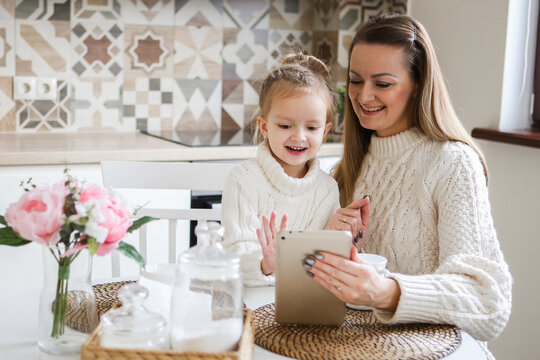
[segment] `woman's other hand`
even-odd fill
[[[265,216],[262,217],[262,231],[259,227],[256,231],[258,239],[262,249],[263,257],[261,261],[261,270],[263,274],[268,275],[272,274],[275,270],[276,264],[275,258],[276,248],[276,236],[278,232],[276,225],[276,213],[272,211],[270,220]],[[281,220],[279,231],[287,228],[287,214],[284,214]]]
[[[360,250],[363,246],[369,225],[369,217],[370,197],[366,195],[363,198],[357,199],[352,202],[345,208],[339,208],[331,218],[327,227],[332,230],[350,231],[358,250]]]
[[[341,300],[347,303],[394,311],[397,307],[401,293],[398,283],[393,279],[380,275],[373,266],[361,260],[357,255],[356,247],[351,246],[351,260],[326,252],[315,253],[313,256],[306,258],[304,265],[310,277],[330,291]]]

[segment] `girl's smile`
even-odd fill
[[[331,123],[326,123],[327,101],[320,91],[307,92],[300,90],[296,96],[272,99],[271,107],[266,119],[258,117],[258,124],[261,132],[267,140],[272,154],[284,169],[285,173],[292,177],[301,178],[306,174],[308,168],[307,163],[316,156],[325,136],[331,127]]]

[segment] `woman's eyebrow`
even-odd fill
[[[377,73],[370,76],[371,78],[375,78],[379,77],[388,76],[392,77],[397,78],[397,76],[391,73],[385,72],[381,73]],[[351,73],[359,77],[361,77],[361,75],[355,71],[351,69],[350,72]]]

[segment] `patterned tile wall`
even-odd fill
[[[325,60],[334,70],[336,86],[346,80],[347,50],[355,31],[366,19],[385,11],[405,13],[407,0],[78,0],[0,0],[0,132],[21,132],[132,131],[138,129],[241,129],[248,126],[257,106],[260,83],[266,71],[278,63],[282,56],[292,51],[302,51],[316,55]],[[59,80],[56,100],[13,100],[13,80],[14,76],[54,77]]]

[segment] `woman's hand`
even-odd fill
[[[276,235],[278,231],[276,224],[276,212],[271,212],[270,222],[266,216],[262,216],[263,230],[259,228],[256,231],[258,239],[262,249],[263,257],[261,264],[261,269],[263,274],[268,275],[272,274],[275,270],[276,264],[275,258],[276,246]],[[279,231],[287,228],[287,215],[284,214],[281,220]]]
[[[363,198],[357,199],[352,202],[345,208],[339,208],[331,218],[328,224],[328,228],[332,230],[350,231],[354,240],[358,250],[360,250],[363,246],[369,225],[369,215],[370,197],[366,195]]]
[[[312,257],[305,258],[304,266],[307,271],[308,275],[331,292],[341,300],[350,304],[367,306],[380,309],[384,309],[394,311],[397,307],[401,292],[398,283],[393,279],[384,277],[377,272],[374,267],[358,258],[356,249],[353,245],[351,248],[351,260],[326,252],[315,253]]]

